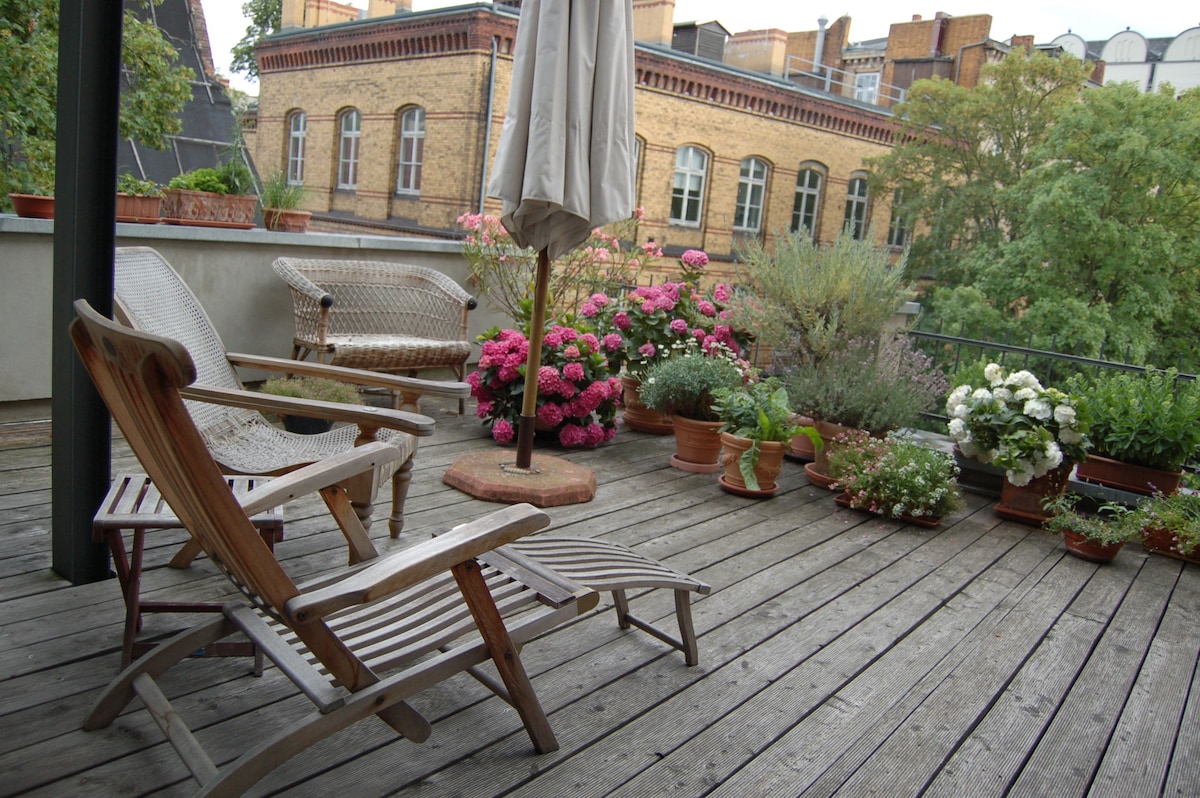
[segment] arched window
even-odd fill
[[[670,220],[673,223],[696,226],[700,223],[702,203],[707,167],[708,155],[694,146],[686,146],[678,149],[674,176]]]
[[[756,232],[760,230],[762,222],[762,215],[768,172],[767,165],[762,161],[753,157],[742,160],[741,165],[733,228],[740,230]]]
[[[305,144],[306,132],[306,114],[302,111],[294,111],[289,118],[289,132],[286,175],[288,184],[302,184],[304,177]]]
[[[797,178],[792,219],[790,228],[792,232],[806,231],[810,237],[815,238],[823,183],[823,173],[815,167],[807,167],[799,170]]]
[[[401,115],[398,165],[396,189],[397,193],[415,194],[420,192],[421,184],[425,130],[425,112],[423,108],[415,107],[407,110]]]
[[[850,178],[845,208],[844,229],[856,240],[863,240],[867,234],[868,190],[867,179],[863,175]]]
[[[361,127],[361,113],[355,109],[350,109],[342,114],[340,118],[340,134],[337,189],[355,190],[357,186],[357,172]]]

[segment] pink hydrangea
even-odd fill
[[[548,348],[556,349],[562,346],[564,338],[558,330],[553,330],[546,334],[543,339],[543,345]]]
[[[498,442],[503,443],[507,443],[512,441],[514,437],[514,428],[506,419],[497,419],[493,422],[492,429],[492,437]]]
[[[707,300],[703,300],[697,303],[697,310],[703,315],[707,317],[714,317],[717,312],[715,305],[711,302]]]
[[[594,352],[599,350],[600,346],[597,337],[591,333],[587,333],[579,337],[578,342],[577,342],[583,352]]]
[[[617,333],[609,333],[604,336],[602,340],[604,349],[608,351],[613,351],[619,349],[623,343],[622,337]]]
[[[605,440],[605,435],[603,427],[595,422],[586,427],[584,431],[584,445],[591,447],[597,446]]]
[[[564,418],[563,410],[561,406],[553,402],[545,402],[537,409],[537,419],[551,427],[556,427],[561,424]]]
[[[608,305],[610,301],[609,297],[603,293],[598,292],[591,295],[589,298],[590,303],[602,308]]]
[[[560,442],[563,446],[570,447],[579,446],[585,444],[585,435],[584,430],[581,426],[574,424],[567,424],[560,429],[559,438]]]
[[[701,268],[707,265],[709,261],[707,254],[700,250],[689,249],[684,252],[681,257],[682,264],[692,268]]]
[[[657,350],[654,344],[647,342],[638,347],[638,352],[644,357],[649,358],[654,356]]]
[[[563,374],[566,379],[577,382],[584,379],[585,375],[585,371],[583,365],[578,362],[571,362],[564,365],[563,370]]]
[[[493,407],[493,403],[489,401],[479,401],[477,409],[477,417],[482,418],[480,419],[486,418],[491,414]]]
[[[714,287],[714,299],[719,302],[724,303],[729,302],[732,298],[732,288],[727,284],[721,283]]]
[[[591,302],[584,302],[580,308],[580,315],[586,318],[593,318],[600,312],[600,308],[595,304]]]
[[[688,331],[688,325],[686,320],[677,318],[670,321],[670,328],[673,333],[680,335],[685,335]]]
[[[627,312],[621,311],[614,315],[613,320],[614,326],[623,331],[627,331],[631,328],[632,324]]]
[[[581,355],[579,347],[573,344],[564,348],[563,353],[564,356],[570,359],[578,359]]]

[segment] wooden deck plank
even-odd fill
[[[668,468],[671,439],[625,432],[597,451],[553,452],[597,472],[597,499],[551,510],[551,534],[591,536],[624,543],[711,583],[713,593],[693,600],[702,664],[687,669],[678,654],[642,632],[617,629],[608,595],[597,609],[526,646],[522,657],[562,746],[555,754],[535,755],[513,712],[475,681],[462,676],[421,694],[412,702],[434,722],[430,743],[412,746],[381,723],[359,723],[283,765],[248,795],[372,795],[570,796],[867,794],[952,796],[977,795],[1195,795],[1200,778],[1200,569],[1128,548],[1114,566],[1096,567],[1064,556],[1059,541],[1041,532],[998,521],[979,495],[938,531],[917,530],[833,506],[829,492],[809,486],[797,463],[785,464],[782,492],[768,502],[724,494],[711,478]],[[0,481],[19,486],[0,528],[0,795],[191,795],[196,786],[136,701],[109,729],[87,734],[78,728],[83,712],[116,668],[122,605],[115,582],[73,587],[48,572],[49,446],[0,447]],[[237,755],[245,739],[300,718],[310,707],[274,668],[254,679],[245,660],[201,660],[182,664],[165,676],[164,688],[219,763]],[[476,421],[438,412],[439,433],[420,442],[402,537],[394,542],[380,523],[371,537],[382,550],[393,551],[494,507],[441,484],[443,470],[462,454],[494,446]],[[309,575],[346,551],[318,499],[289,503],[279,557],[290,572]],[[227,583],[203,560],[182,572],[164,568],[183,533],[149,535],[144,595],[202,598],[232,595]],[[670,591],[636,591],[635,612],[670,627],[674,609]],[[120,438],[113,442],[116,468],[137,469]],[[149,616],[148,631],[172,629],[177,618]],[[1097,699],[1083,694],[1096,685],[1108,685]],[[1088,744],[1082,752],[1070,744],[1081,734]]]

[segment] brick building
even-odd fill
[[[888,108],[914,79],[935,74],[973,84],[983,63],[1007,53],[1008,46],[988,39],[989,15],[919,20],[893,25],[890,38],[864,46],[850,43],[848,16],[810,32],[748,31],[730,34],[718,23],[674,23],[674,0],[634,0],[636,51],[637,199],[646,212],[641,234],[672,252],[699,247],[718,257],[733,252],[738,240],[804,226],[828,242],[847,224],[883,243],[902,237],[890,218],[890,198],[869,196],[863,159],[887,151],[894,128]],[[259,45],[260,96],[255,130],[249,139],[259,172],[280,168],[309,189],[305,206],[319,213],[327,230],[366,226],[400,233],[453,234],[464,211],[497,213],[499,205],[482,194],[505,112],[517,23],[517,3],[469,5],[412,13],[401,0],[372,0],[363,17],[338,23],[328,0],[284,0],[284,29]]]

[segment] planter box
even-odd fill
[[[116,200],[116,221],[131,223],[158,224],[161,219],[161,212],[163,201],[163,197],[137,196],[118,192]]]
[[[1182,474],[1178,471],[1174,472],[1130,464],[1093,454],[1089,454],[1088,458],[1077,466],[1076,474],[1079,479],[1143,495],[1152,495],[1156,490],[1164,494],[1172,494],[1179,486]]]
[[[54,219],[54,197],[50,196],[9,193],[9,197],[12,202],[15,212],[19,217],[30,218]]]
[[[162,210],[163,221],[170,224],[239,229],[249,229],[254,227],[254,217],[257,206],[257,197],[253,195],[226,195],[182,189],[165,189]]]
[[[1175,536],[1171,531],[1159,528],[1144,528],[1142,532],[1143,547],[1148,551],[1164,555],[1191,563],[1200,564],[1200,546],[1188,554],[1182,554],[1175,549]]]

